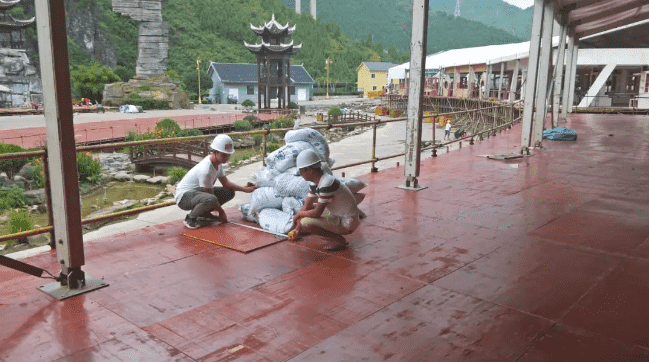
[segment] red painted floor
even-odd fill
[[[364,176],[367,196],[361,206],[368,216],[357,231],[347,237],[351,247],[339,252],[319,252],[320,239],[308,236],[296,243],[285,241],[245,254],[181,236],[182,222],[174,222],[86,244],[86,272],[111,284],[106,288],[60,302],[35,289],[48,281],[0,267],[0,361],[522,361],[649,361],[649,132],[649,116],[573,115],[568,125],[579,132],[578,142],[544,142],[544,150],[535,150],[533,156],[511,161],[490,160],[477,155],[517,152],[520,140],[520,125],[486,141],[423,162],[420,181],[427,189],[413,193],[395,188],[403,182],[403,167]],[[54,252],[26,259],[31,264],[59,273]],[[232,221],[241,218],[232,210]]]
[[[102,141],[107,141],[116,138],[124,138],[130,129],[142,133],[154,129],[158,121],[166,117],[155,117],[151,118],[143,118],[74,124],[76,143],[82,143]],[[15,144],[24,148],[43,147],[46,141],[46,127],[32,127],[9,130],[0,130],[0,142]],[[181,128],[202,128],[231,125],[238,119],[243,119],[247,114],[231,114],[187,115],[172,117],[177,121]],[[278,116],[276,114],[258,114],[259,119],[263,121],[274,119]]]

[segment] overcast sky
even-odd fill
[[[524,9],[534,5],[534,0],[503,0],[508,3]]]

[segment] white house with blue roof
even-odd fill
[[[258,101],[258,75],[257,64],[235,63],[223,63],[211,62],[208,71],[208,75],[213,80],[213,85],[209,92],[209,98],[212,103],[240,103],[247,99],[253,101],[256,105]],[[298,101],[309,101],[313,95],[313,88],[314,80],[302,65],[291,65],[291,99]],[[262,102],[264,102],[264,96],[262,91]],[[276,100],[276,96],[270,98]]]

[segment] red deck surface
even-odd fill
[[[212,225],[207,225],[198,229],[188,230],[181,234],[187,237],[192,238],[245,253],[247,253],[278,242],[282,240],[282,238],[266,232],[249,228],[232,223],[220,224],[222,223],[215,223]],[[253,223],[243,222],[252,227],[260,228],[260,226]]]
[[[104,141],[116,138],[124,138],[130,129],[142,133],[154,129],[158,121],[167,117],[162,117],[143,118],[84,123],[74,124],[76,143],[82,143]],[[0,142],[15,144],[24,148],[43,147],[47,139],[45,127],[31,127],[18,129],[0,130]],[[172,117],[177,121],[181,128],[203,128],[232,125],[237,119],[243,119],[247,114],[231,114],[193,115],[176,116]],[[254,115],[264,122],[276,118],[277,114],[264,114]]]
[[[185,230],[180,221],[87,243],[85,272],[109,282],[111,286],[60,302],[35,289],[48,281],[0,267],[0,361],[339,361],[636,361],[649,359],[649,166],[649,116],[573,115],[568,125],[579,132],[578,142],[544,142],[545,150],[536,150],[534,156],[514,161],[490,160],[477,155],[515,153],[520,141],[520,125],[491,139],[423,162],[420,183],[429,187],[417,193],[394,188],[403,182],[403,168],[385,170],[360,178],[368,184],[362,208],[368,215],[358,230],[347,237],[351,247],[343,251],[323,252],[316,249],[322,240],[309,235],[296,243],[285,241],[245,254],[181,236]],[[59,273],[54,252],[30,258],[25,261]]]

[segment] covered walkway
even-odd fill
[[[0,361],[363,361],[628,361],[649,359],[649,167],[649,116],[571,115],[569,126],[579,133],[578,142],[543,142],[545,149],[535,150],[533,156],[508,161],[490,160],[479,155],[519,153],[521,125],[475,145],[423,161],[419,181],[429,188],[416,192],[394,188],[403,183],[403,166],[360,177],[366,184],[367,197],[360,206],[368,215],[359,229],[347,238],[351,247],[341,252],[320,252],[317,238],[309,235],[296,243],[285,241],[245,254],[182,237],[183,223],[175,222],[85,243],[85,272],[110,284],[107,288],[59,301],[35,289],[47,281],[0,267]],[[23,260],[55,273],[60,268],[54,251]]]

